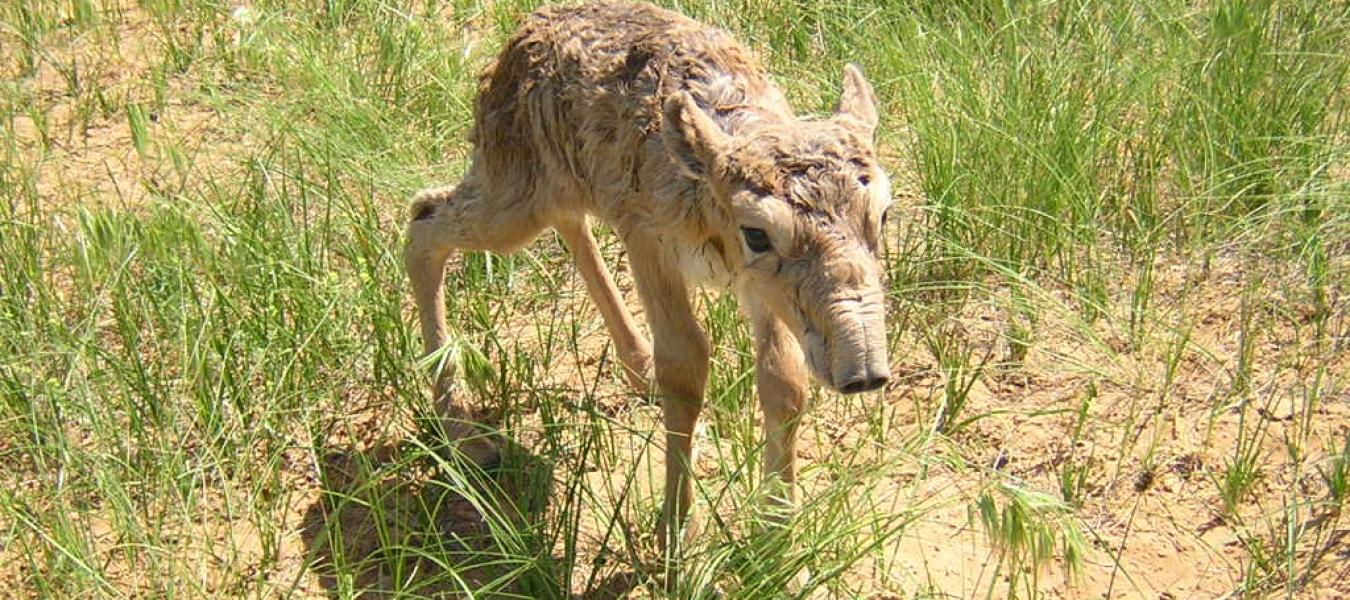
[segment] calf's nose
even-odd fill
[[[889,380],[888,374],[882,374],[871,374],[859,377],[843,384],[839,388],[842,393],[847,394],[854,394],[872,391],[882,388]]]

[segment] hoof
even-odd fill
[[[493,473],[500,469],[503,463],[500,434],[477,432],[473,435],[460,438],[451,442],[448,447],[448,458],[455,460],[462,460],[473,464],[487,473]]]
[[[423,432],[427,433],[428,446],[438,448],[437,453],[447,460],[471,463],[486,472],[496,471],[502,465],[502,448],[507,444],[501,432],[483,424],[467,407],[457,400],[455,388],[442,389],[439,383],[432,410],[421,414]]]

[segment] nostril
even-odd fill
[[[888,377],[882,376],[876,377],[860,378],[850,382],[840,387],[840,391],[845,394],[853,394],[871,391],[881,388],[888,382]]]

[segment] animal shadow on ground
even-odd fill
[[[304,515],[302,534],[312,568],[330,597],[389,597],[410,595],[428,597],[513,597],[599,599],[625,597],[638,583],[632,572],[615,574],[591,586],[586,594],[572,595],[565,588],[567,562],[554,556],[552,540],[546,520],[553,483],[552,464],[504,436],[495,440],[501,449],[501,462],[486,470],[443,451],[429,450],[425,445],[408,442],[329,452],[320,462],[322,496]]]

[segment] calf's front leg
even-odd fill
[[[656,535],[659,548],[666,553],[669,538],[682,534],[687,516],[693,503],[692,470],[694,460],[693,433],[702,404],[709,368],[710,345],[690,304],[688,287],[681,273],[666,261],[659,248],[648,243],[630,244],[631,264],[653,337],[653,359],[656,383],[662,400],[666,447],[665,452],[665,497]]]
[[[559,222],[556,227],[574,256],[574,260],[586,284],[589,294],[601,315],[616,347],[629,384],[638,394],[648,395],[652,352],[651,344],[638,329],[601,257],[594,238],[586,222],[586,217],[582,217]]]
[[[766,483],[770,488],[770,500],[778,510],[772,512],[781,519],[794,504],[797,475],[796,462],[796,449],[798,426],[807,404],[808,373],[800,345],[782,321],[769,312],[751,304],[750,315],[755,336],[757,385],[760,403],[764,416],[765,449],[763,459],[763,467]]]

